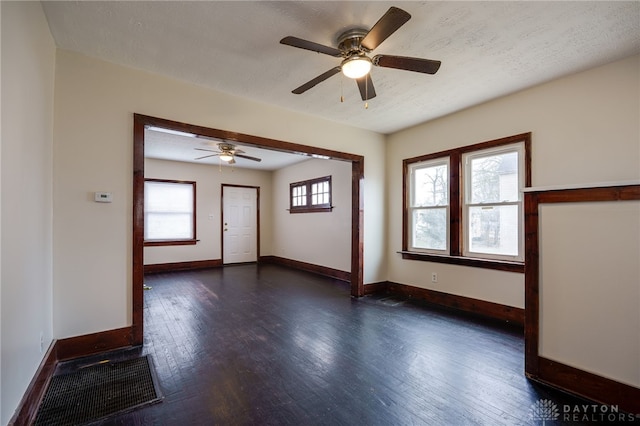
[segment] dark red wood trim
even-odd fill
[[[640,389],[633,387],[554,361],[549,360],[539,355],[539,318],[540,314],[539,293],[539,205],[545,203],[602,202],[613,201],[640,200],[640,185],[623,185],[617,186],[535,191],[525,193],[525,252],[526,256],[525,281],[525,374],[530,378],[603,403],[619,405],[621,409],[633,413],[640,413]]]
[[[59,361],[82,357],[125,347],[134,346],[133,342],[132,327],[124,327],[122,328],[105,331],[57,340],[56,346],[56,356]]]
[[[332,175],[292,183],[290,183],[289,196],[290,205],[289,212],[294,213],[331,212],[333,208],[332,203]],[[318,204],[312,204],[313,193],[312,190],[312,185],[321,182],[328,182],[329,186],[329,199],[328,203]],[[301,186],[306,187],[306,204],[302,206],[293,206],[293,195],[292,191],[294,187],[299,187]]]
[[[144,271],[144,131],[146,122],[143,116],[134,114],[133,133],[133,198],[132,264],[132,343],[135,345],[143,345],[143,311],[144,303],[143,299]]]
[[[402,255],[402,259],[424,261],[438,263],[442,263],[473,267],[498,270],[510,272],[523,273],[525,272],[525,264],[521,262],[513,262],[456,256],[437,255],[426,253],[404,251],[399,253]]]
[[[351,274],[348,272],[339,270],[332,268],[300,261],[270,255],[268,256],[261,256],[259,262],[266,263],[276,264],[313,273],[342,281],[349,282],[351,281]]]
[[[171,246],[192,245],[196,245],[199,240],[193,239],[187,240],[148,240],[144,241],[144,247],[155,246]]]
[[[331,212],[333,208],[335,207],[331,206],[329,207],[322,207],[302,208],[298,208],[288,209],[288,210],[291,214],[302,213],[312,213],[327,212]]]
[[[210,260],[187,261],[183,262],[176,262],[157,264],[149,264],[144,266],[144,270],[145,274],[176,271],[193,270],[222,267],[222,259],[212,259]]]
[[[537,194],[526,193],[524,202],[525,216],[525,301],[525,372],[529,375],[534,376],[538,376],[539,329],[539,298],[538,289],[539,271],[538,208],[539,203]]]
[[[462,256],[462,233],[461,229],[462,225],[462,203],[461,201],[462,193],[460,185],[461,181],[461,167],[462,155],[454,151],[450,156],[449,195],[450,224],[449,235],[449,252],[450,256]]]
[[[147,125],[161,127],[209,137],[219,139],[230,141],[249,146],[253,146],[291,153],[325,156],[331,159],[350,161],[359,161],[363,156],[311,146],[304,145],[235,132],[190,124],[139,114],[133,114]]]
[[[134,113],[133,118],[133,231],[133,245],[132,319],[133,341],[137,346],[143,343],[143,319],[144,247],[143,243],[144,231],[144,127],[149,125],[231,141],[263,148],[293,153],[324,156],[336,160],[348,161],[352,163],[352,222],[351,255],[351,296],[364,296],[363,281],[364,272],[363,250],[364,192],[362,188],[364,177],[364,157],[359,155],[244,134],[183,123]]]
[[[525,142],[525,151],[529,148],[530,150],[531,132],[524,133],[515,135],[493,140],[487,141],[465,146],[428,154],[415,157],[403,160],[405,162],[412,163],[430,160],[448,156],[455,154],[460,154],[487,149],[519,142]]]
[[[621,411],[634,414],[640,414],[640,389],[560,363],[543,357],[539,357],[540,377],[530,377],[535,380],[606,405],[617,405]]]
[[[351,227],[352,231],[351,240],[351,275],[350,279],[351,289],[351,296],[356,297],[360,297],[364,296],[364,259],[363,255],[364,247],[364,157],[360,157],[358,161],[352,161],[352,200],[351,204],[352,210],[351,214],[352,220]]]
[[[520,326],[524,326],[524,309],[509,306],[481,300],[407,285],[390,282],[388,285],[388,292],[394,293],[410,297],[437,305],[479,315],[490,318],[511,323]]]
[[[145,178],[145,182],[150,182],[171,183],[188,185],[192,185],[192,212],[193,210],[192,220],[193,238],[180,240],[145,240],[144,245],[147,246],[160,246],[183,245],[195,245],[197,241],[197,188],[197,181],[173,180],[165,179]]]
[[[620,201],[631,200],[636,200],[640,199],[640,185],[624,185],[622,186],[596,187],[590,188],[565,189],[559,190],[551,190],[540,192],[531,192],[539,195],[539,203],[557,203],[580,202]]]
[[[383,281],[385,282],[371,283],[364,285],[364,294],[367,295],[376,294],[387,293],[389,288],[389,282],[387,281]]]
[[[8,424],[17,426],[33,424],[37,415],[37,411],[50,381],[54,373],[58,361],[56,355],[56,341],[53,341],[50,345],[23,396],[13,416]]]

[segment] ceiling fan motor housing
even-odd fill
[[[365,48],[361,44],[362,39],[368,34],[368,30],[361,28],[354,28],[344,32],[338,36],[337,41],[339,50],[343,51],[343,56],[348,57],[354,54],[357,54],[365,52],[367,53],[371,51]]]

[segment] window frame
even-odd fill
[[[289,213],[304,213],[327,212],[331,212],[333,208],[332,203],[332,175],[322,177],[296,182],[290,183],[289,196]],[[312,199],[313,195],[312,190],[313,185],[319,183],[323,183],[328,182],[328,202],[320,204],[312,204]],[[302,187],[305,188],[306,203],[303,205],[298,205],[294,206],[294,188],[298,187]]]
[[[510,260],[490,258],[482,256],[470,256],[464,254],[464,235],[463,202],[464,190],[462,157],[466,154],[520,143],[524,144],[523,173],[524,188],[531,187],[531,132],[507,137],[406,159],[403,160],[403,199],[402,248],[400,252],[402,259],[435,262],[500,270],[512,272],[524,273],[525,267],[525,260]],[[408,173],[412,165],[416,163],[445,158],[449,157],[450,161],[449,172],[449,203],[450,213],[448,225],[449,229],[449,252],[444,254],[428,253],[409,249],[409,241],[410,237],[409,230],[410,213],[408,196],[410,191]],[[520,215],[523,230],[524,224],[524,216]],[[523,233],[521,229],[520,238],[524,239]]]
[[[191,185],[192,187],[193,200],[192,213],[192,232],[193,230],[192,238],[180,239],[175,238],[167,239],[145,239],[145,236],[143,232],[143,242],[144,246],[166,246],[189,245],[195,245],[197,242],[196,235],[196,214],[197,216],[196,207],[196,181],[195,181],[160,179],[152,178],[145,178],[144,181],[145,186],[147,182],[153,182],[167,184],[174,184]],[[146,222],[147,213],[145,208],[143,206],[143,216]]]
[[[417,206],[414,201],[415,197],[415,192],[413,184],[416,170],[427,168],[437,167],[442,165],[446,166],[447,174],[448,179],[450,167],[450,157],[432,159],[413,163],[408,166],[409,179],[412,184],[405,186],[409,192],[407,195],[408,204],[407,205],[408,233],[413,237],[414,231],[413,213],[418,210],[433,210],[445,208],[446,212],[446,223],[450,224],[450,185],[447,184],[447,203],[443,205],[423,206]],[[410,238],[408,241],[408,250],[423,253],[429,253],[441,255],[445,255],[449,253],[450,247],[450,226],[447,224],[445,240],[445,249],[425,248],[419,248],[414,246],[412,242],[413,238]]]
[[[462,233],[463,238],[462,253],[463,257],[479,257],[483,259],[488,259],[521,262],[524,262],[524,195],[522,190],[524,189],[524,173],[518,173],[518,197],[517,201],[506,201],[482,203],[472,203],[470,189],[472,176],[470,162],[474,159],[516,152],[518,155],[518,171],[524,170],[525,156],[525,147],[523,142],[516,142],[505,145],[467,152],[462,154],[461,158],[463,166],[462,171],[463,178],[462,187]],[[470,219],[470,207],[485,207],[508,206],[515,205],[518,207],[518,239],[517,243],[518,251],[518,255],[514,256],[470,251],[471,241],[470,229],[469,225]]]

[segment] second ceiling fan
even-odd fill
[[[327,46],[292,36],[288,36],[279,41],[283,44],[340,58],[343,58],[341,64],[327,71],[293,90],[293,94],[301,94],[334,75],[342,71],[345,76],[356,80],[363,102],[373,98],[377,95],[369,72],[373,66],[398,69],[431,74],[435,74],[441,65],[440,61],[418,58],[388,55],[375,55],[372,59],[367,55],[376,48],[410,19],[412,15],[401,9],[392,6],[369,31],[363,28],[355,28],[342,33],[337,40],[338,48]]]

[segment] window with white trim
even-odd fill
[[[188,181],[177,181],[154,179],[145,179],[144,196],[144,235],[145,245],[195,244],[195,200],[196,182]]]
[[[448,253],[449,247],[449,157],[416,163],[409,166],[410,181],[408,199],[409,197],[409,221],[410,233],[409,250],[432,252],[442,254]]]
[[[520,143],[507,146],[467,153],[462,156],[464,183],[463,211],[464,237],[463,256],[519,261],[523,261],[523,201],[522,190],[524,186],[524,143]]]
[[[523,189],[531,185],[531,132],[504,138],[420,156],[403,160],[403,171],[404,201],[402,253],[403,259],[419,260],[489,268],[524,273],[524,220]]]

